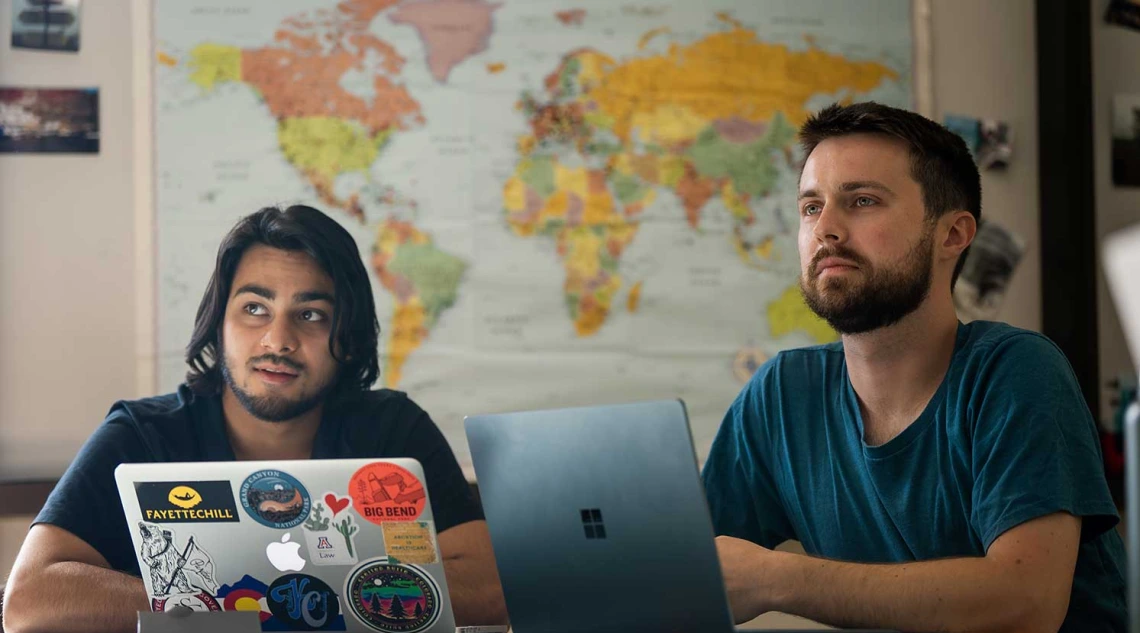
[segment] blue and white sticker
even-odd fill
[[[247,514],[260,524],[277,529],[288,529],[298,526],[308,518],[311,508],[311,502],[308,491],[296,478],[282,471],[276,470],[261,470],[252,474],[245,479],[240,488],[241,503]]]

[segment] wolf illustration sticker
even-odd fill
[[[285,472],[274,470],[262,470],[252,474],[244,480],[240,489],[241,502],[244,509],[254,520],[261,524],[272,528],[287,529],[295,527],[303,522],[308,516],[311,509],[311,501],[307,491],[297,479]]]
[[[346,581],[345,595],[351,611],[362,623],[381,633],[414,633],[427,629],[437,621],[441,612],[438,587],[430,575],[417,566],[392,563],[386,557],[367,561],[352,571]]]
[[[377,525],[387,521],[415,521],[424,510],[426,503],[426,494],[422,483],[409,471],[395,464],[379,462],[366,465],[354,473],[349,482],[349,492],[357,512],[367,520]]]
[[[317,565],[352,565],[358,562],[355,549],[354,536],[360,527],[354,523],[352,512],[347,511],[352,503],[350,498],[342,497],[330,492],[325,494],[322,499],[314,502],[312,512],[303,525],[311,561]],[[326,507],[329,513],[326,517]]]
[[[163,598],[175,595],[196,595],[202,592],[212,596],[218,589],[213,561],[209,554],[198,546],[194,537],[190,536],[184,545],[179,544],[173,531],[154,524],[138,521],[138,528],[142,539],[140,558],[149,570],[152,593],[155,598]]]

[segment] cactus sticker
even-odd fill
[[[348,511],[352,503],[351,498],[338,496],[330,491],[318,499],[313,499],[312,510],[308,518],[303,524],[304,532],[310,555],[310,561],[317,565],[352,565],[358,562],[354,541],[354,536],[360,527],[354,522],[352,513]]]

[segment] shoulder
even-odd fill
[[[842,367],[844,362],[843,346],[839,341],[830,344],[784,350],[778,353],[758,368],[746,387],[745,392],[757,395],[777,394],[790,387],[801,392],[808,382],[828,380],[833,370]]]
[[[963,353],[966,372],[981,380],[1000,379],[1011,373],[1028,381],[1049,377],[1055,380],[1075,380],[1071,365],[1056,344],[1040,333],[997,322],[976,321],[962,326],[959,353]]]
[[[357,392],[341,398],[333,405],[333,410],[350,424],[366,424],[382,420],[386,422],[395,423],[412,422],[426,413],[402,391],[386,389]]]
[[[127,433],[136,437],[157,460],[166,461],[193,459],[193,452],[199,444],[204,430],[201,425],[211,406],[221,407],[212,401],[215,397],[196,395],[187,385],[181,385],[176,392],[141,399],[117,401],[111,408],[100,431],[121,435]]]
[[[113,405],[108,415],[108,419],[128,420],[138,425],[152,425],[187,417],[189,410],[198,398],[187,386],[183,385],[175,392],[167,394],[134,400],[120,400]]]
[[[781,413],[790,402],[804,403],[803,393],[823,393],[833,388],[831,383],[841,378],[844,365],[844,354],[841,343],[783,350],[760,366],[735,400],[729,413],[736,424],[751,426],[765,420],[774,422],[784,419]]]
[[[339,398],[330,408],[330,413],[340,427],[340,436],[356,451],[388,453],[395,451],[407,450],[405,447],[423,442],[425,434],[439,434],[429,415],[403,392],[389,389],[379,389],[359,392]]]

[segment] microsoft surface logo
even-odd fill
[[[585,533],[587,539],[606,539],[606,534],[601,511],[601,509],[581,509],[580,514]]]

